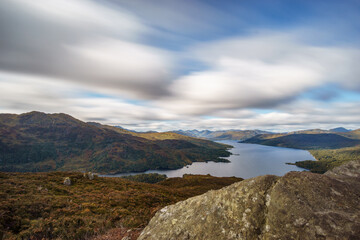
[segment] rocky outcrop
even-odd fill
[[[340,179],[342,178],[346,178],[353,177],[353,180],[357,180],[357,178],[360,178],[360,160],[358,161],[352,161],[342,165],[332,170],[325,173],[325,175],[333,177]]]
[[[91,180],[95,179],[94,178],[94,173],[90,172],[86,172],[88,173],[83,173],[83,176],[88,179]]]
[[[158,211],[139,237],[140,240],[149,239],[161,240],[195,239],[217,240],[224,239],[360,239],[360,161],[347,163],[323,175],[306,172],[291,172],[282,177],[268,175],[242,181],[225,188],[203,194],[164,208]]]
[[[63,183],[64,185],[69,186],[72,184],[71,179],[69,177],[65,177]]]

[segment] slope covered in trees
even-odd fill
[[[0,114],[0,171],[39,172],[59,170],[64,171],[74,170],[81,171],[92,171],[100,173],[114,173],[134,171],[144,171],[150,169],[175,169],[196,161],[227,161],[221,158],[228,156],[227,146],[213,142],[186,137],[172,133],[170,137],[159,133],[157,137],[147,137],[141,134],[134,134],[128,131],[122,131],[118,128],[96,124],[83,122],[65,114],[47,114],[39,112],[31,112],[19,115],[13,114]]]
[[[360,129],[351,131],[335,133],[314,133],[314,131],[302,131],[302,133],[272,134],[258,135],[243,142],[274,146],[294,148],[309,150],[310,152],[318,161],[313,161],[309,160],[296,162],[295,165],[312,171],[318,173],[323,173],[346,162],[354,160],[360,159]]]
[[[261,135],[248,139],[243,142],[248,143],[253,143],[274,146],[293,148],[306,149],[333,149],[347,147],[352,147],[360,144],[360,140],[353,139],[343,136],[336,134],[331,133],[319,134],[306,134],[302,133],[300,134],[292,134],[281,136],[275,136]]]

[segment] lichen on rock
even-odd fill
[[[159,240],[166,239],[204,239],[209,240],[230,239],[359,239],[360,233],[360,206],[359,202],[360,190],[360,160],[356,162],[350,162],[337,168],[323,175],[306,172],[291,172],[282,177],[268,175],[242,181],[216,191],[211,191],[164,208],[157,212],[140,236],[138,240],[153,239]]]

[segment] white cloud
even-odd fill
[[[265,113],[251,112],[249,109],[249,114],[240,114],[236,111],[230,110],[222,112],[221,116],[209,118],[205,118],[201,117],[185,119],[171,123],[163,122],[158,123],[157,129],[167,130],[176,129],[205,129],[216,130],[239,129],[259,129],[277,132],[293,131],[295,130],[317,128],[328,129],[341,126],[351,129],[358,129],[360,120],[360,104],[355,102],[324,103],[319,101],[299,100],[290,104],[285,108]],[[152,129],[157,130],[150,125],[139,129],[145,130]],[[302,111],[297,111],[297,107],[303,107]]]
[[[175,119],[179,119],[179,116],[157,107],[150,103],[144,104],[134,103],[126,99],[107,95],[96,96],[96,92],[90,92],[80,84],[72,83],[58,79],[51,79],[33,75],[29,75],[0,72],[0,112],[10,112],[21,113],[35,110],[47,112],[63,112],[85,121],[98,121],[103,123],[134,124],[150,121],[159,121]]]
[[[267,113],[263,113],[248,109],[227,110],[223,109],[215,112],[212,117],[195,116],[187,115],[161,107],[154,102],[139,103],[104,95],[100,96],[94,96],[80,85],[57,79],[49,79],[42,77],[0,72],[0,111],[20,113],[36,110],[47,112],[63,112],[85,121],[95,121],[107,124],[120,125],[124,127],[141,131],[154,130],[162,131],[178,129],[261,129],[282,131],[311,128],[330,128],[340,126],[356,129],[360,120],[360,102],[336,102],[328,103],[320,101],[298,100],[289,104],[280,105],[277,110]]]
[[[70,54],[77,58],[76,65],[76,70],[71,74],[80,79],[86,79],[85,81],[98,87],[107,87],[114,92],[119,92],[137,98],[145,98],[163,94],[167,91],[166,87],[171,76],[171,64],[172,58],[167,52],[156,48],[120,40],[101,38],[99,39],[93,39],[84,43],[67,47]]]
[[[268,108],[273,108],[280,104],[294,100],[302,94],[313,88],[320,87],[330,83],[334,83],[344,88],[356,89],[360,87],[359,70],[355,65],[360,56],[360,50],[336,47],[314,46],[304,43],[297,39],[297,34],[282,34],[270,32],[244,37],[241,37],[201,44],[189,50],[187,54],[208,66],[205,70],[194,72],[176,79],[169,89],[173,95],[161,104],[165,107],[180,112],[192,114],[209,114],[221,109]]]
[[[219,108],[231,108],[264,107],[272,106],[285,100],[290,99],[307,89],[318,85],[318,81],[319,76],[317,72],[303,67],[287,64],[269,64],[259,61],[247,61],[239,59],[225,59],[220,59],[215,69],[196,73],[180,78],[173,84],[171,89],[174,96],[179,99],[185,99],[202,105],[205,109],[214,107],[216,111]]]
[[[50,78],[59,78],[72,82],[79,83],[101,90],[144,99],[153,98],[166,94],[166,87],[171,76],[173,61],[169,52],[148,45],[143,41],[144,35],[148,33],[150,29],[138,18],[121,8],[112,9],[108,6],[88,0],[67,1],[53,0],[28,1],[20,0],[11,1],[5,0],[0,3],[0,15],[2,15],[2,42],[0,46],[0,70],[46,76]]]

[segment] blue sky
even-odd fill
[[[34,110],[49,112],[64,112],[85,121],[97,121],[107,124],[119,125],[136,130],[209,129],[257,129],[284,131],[311,128],[330,128],[340,126],[359,129],[360,115],[360,71],[358,65],[360,61],[360,2],[356,0],[337,1],[333,0],[304,1],[286,0],[219,1],[141,0],[76,0],[72,1],[52,0],[2,0],[0,7],[0,112],[22,113]]]

